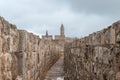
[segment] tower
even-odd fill
[[[62,23],[61,25],[61,29],[60,30],[62,38],[63,37],[65,36],[64,33],[64,27]]]
[[[48,31],[46,29],[46,36],[48,36]]]

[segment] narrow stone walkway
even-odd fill
[[[47,73],[46,76],[44,80],[64,80],[64,69],[63,71],[64,67],[64,62],[63,61],[64,57],[61,57],[51,68]]]

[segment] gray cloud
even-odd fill
[[[54,0],[0,0],[0,15],[4,17],[10,22],[15,24],[21,29],[25,29],[29,31],[33,32],[40,35],[45,34],[45,31],[48,30],[50,34],[54,35],[59,33],[60,24],[63,23],[65,27],[67,37],[68,36],[75,37],[79,37],[87,35],[95,31],[97,31],[105,27],[106,27],[116,21],[119,20],[120,8],[120,4],[119,6],[120,1],[118,0],[77,0],[60,0],[62,1]]]
[[[116,15],[120,14],[120,10],[119,12],[120,7],[119,2],[120,4],[120,0],[66,0],[70,3],[70,7],[74,10],[72,11],[85,12],[90,14],[91,13],[103,15],[105,14],[106,15]]]

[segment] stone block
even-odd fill
[[[115,44],[115,29],[112,27],[110,27],[110,44]]]
[[[19,51],[25,51],[27,47],[27,32],[23,30],[19,30],[18,33],[19,31]]]
[[[110,29],[105,29],[105,34],[104,32],[105,38],[105,44],[110,44]]]
[[[104,31],[103,29],[101,32],[101,45],[105,44],[105,40]]]
[[[95,45],[100,45],[101,43],[101,36],[100,32],[97,32],[95,38]]]

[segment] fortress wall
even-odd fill
[[[65,46],[65,51],[64,56],[65,56],[64,60],[65,74],[65,80],[120,80],[120,22],[118,21],[107,28],[89,35],[89,36],[79,39],[73,40],[75,41],[69,44],[66,43]]]
[[[15,25],[11,24],[6,21],[1,17],[0,18],[0,80],[22,80],[43,80],[45,75],[47,71],[59,58],[60,53],[60,49],[59,45],[57,45],[54,41],[42,40],[37,36],[24,30],[21,30],[17,29]]]
[[[53,39],[52,35],[47,35],[49,36],[42,36],[43,41],[44,40],[47,40],[52,41]]]

